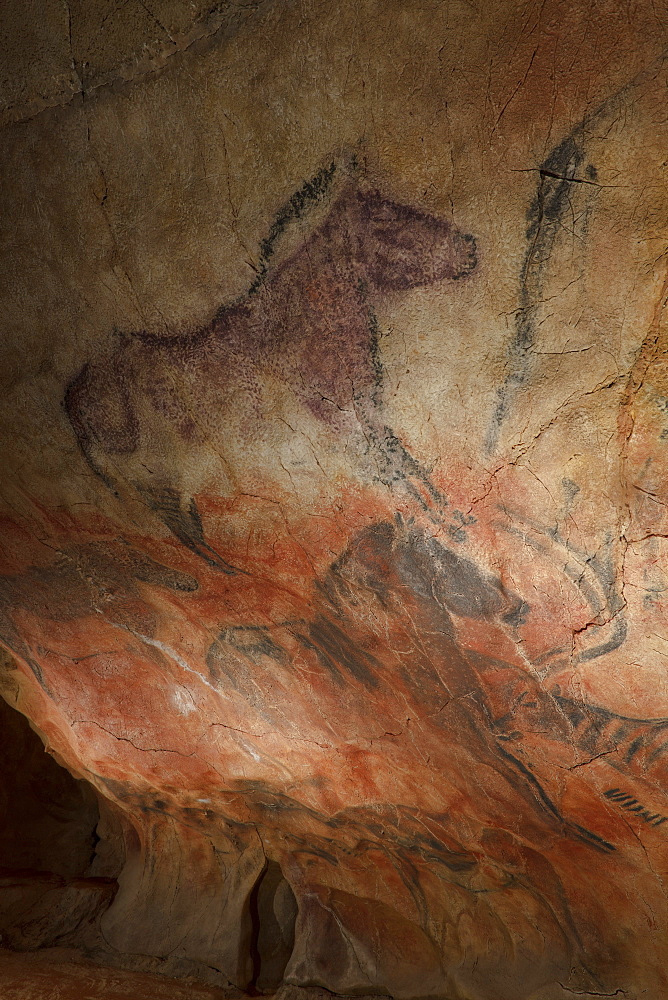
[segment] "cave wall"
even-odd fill
[[[0,191],[3,249],[0,629],[3,697],[31,720],[66,767],[109,804],[90,877],[114,877],[114,858],[125,858],[113,902],[93,912],[80,944],[127,963],[147,959],[245,989],[323,989],[342,994],[461,1000],[555,1000],[576,994],[662,995],[668,988],[665,928],[667,689],[665,682],[668,393],[666,342],[667,7],[661,3],[278,2],[221,5],[54,3],[6,6]]]
[[[89,868],[95,853],[95,842],[99,813],[96,797],[86,782],[78,782],[46,752],[42,740],[31,730],[26,718],[14,710],[4,701],[0,701],[0,798],[3,823],[0,829],[0,868],[14,871],[29,870],[67,876],[83,874]]]
[[[26,951],[62,944],[80,945],[86,931],[93,934],[97,921],[112,902],[117,886],[115,877],[124,866],[122,828],[106,801],[102,799],[102,816],[97,794],[87,781],[74,779],[58,762],[24,716],[0,699],[0,942],[3,948]]]

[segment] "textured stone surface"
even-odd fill
[[[2,352],[2,690],[76,777],[88,779],[103,803],[97,852],[85,878],[119,878],[113,903],[90,914],[79,944],[96,954],[245,988],[418,998],[555,1000],[570,995],[662,996],[667,990],[666,918],[668,691],[665,681],[668,402],[666,153],[667,11],[661,3],[421,4],[409,3],[259,4],[184,12],[171,5],[70,8],[39,68],[19,14],[7,19],[18,41],[6,99],[1,194],[6,243]]]
[[[224,1000],[231,995],[220,989],[203,986],[195,982],[166,981],[156,976],[111,969],[82,962],[76,955],[61,949],[51,949],[31,955],[17,955],[3,949],[0,953],[0,980],[5,1000]]]

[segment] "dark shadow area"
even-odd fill
[[[249,902],[252,925],[251,954],[253,965],[253,979],[250,987],[254,994],[273,993],[283,982],[284,973],[294,947],[295,925],[297,914],[297,902],[290,886],[277,863],[270,859],[253,890]]]
[[[65,877],[84,874],[94,855],[99,814],[96,796],[85,782],[76,780],[47,753],[41,740],[31,728],[26,718],[0,698],[0,815],[4,816],[0,830],[0,869],[45,871]]]
[[[2,946],[21,950],[42,947],[65,939],[112,900],[116,887],[114,878],[86,877],[95,856],[99,810],[95,792],[86,782],[76,780],[47,753],[41,740],[31,728],[26,718],[0,698],[0,890],[0,933]]]

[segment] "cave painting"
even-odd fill
[[[269,987],[286,977],[351,993],[385,991],[401,997],[447,995],[511,1000],[567,975],[573,966],[624,961],[625,917],[620,918],[618,951],[610,955],[595,937],[604,911],[624,883],[624,867],[641,825],[662,849],[668,720],[626,716],[563,694],[553,679],[565,667],[605,656],[622,646],[628,633],[615,575],[605,551],[590,553],[511,505],[494,511],[509,542],[548,564],[596,624],[596,638],[579,650],[546,640],[534,656],[505,658],[502,651],[543,627],[529,599],[477,562],[465,543],[476,518],[454,509],[429,472],[387,423],[374,301],[433,284],[454,295],[459,281],[474,280],[479,265],[475,239],[449,223],[347,180],[332,196],[333,166],[300,189],[278,216],[264,244],[257,278],[242,300],[222,307],[202,329],[163,337],[136,330],[118,336],[115,350],[84,365],[66,390],[65,409],[89,468],[114,492],[134,491],[172,533],[169,543],[144,538],[89,540],[63,549],[57,562],[3,578],[2,640],[28,662],[46,692],[74,705],[86,670],[99,672],[71,728],[89,776],[139,829],[139,843],[127,850],[140,875],[127,877],[105,920],[105,934],[121,949],[165,950],[174,937],[172,912],[183,922],[179,932],[205,963],[244,945],[240,938],[221,943],[225,927],[245,927],[246,907],[271,858],[272,900],[283,893],[285,945]],[[306,593],[289,592],[291,565],[278,558],[253,605],[254,574],[240,547],[208,533],[205,498],[190,496],[166,456],[155,453],[156,429],[167,424],[179,440],[192,447],[223,431],[230,398],[246,411],[249,437],[262,423],[267,378],[276,379],[313,418],[342,439],[357,426],[375,460],[377,496],[325,568],[312,574]],[[274,264],[274,247],[285,228],[330,195],[328,213],[296,250]],[[229,909],[208,944],[202,943],[188,880],[197,874],[200,905]],[[185,870],[164,875],[171,903],[162,914],[159,861],[178,857]],[[115,700],[123,684],[142,701],[114,722]],[[399,953],[374,949],[377,939],[403,942]],[[91,609],[103,608],[106,625],[91,632]],[[664,905],[648,885],[644,912]],[[233,973],[244,986],[253,977],[247,969]],[[500,399],[497,425],[506,417],[507,397]],[[466,929],[473,922],[484,931],[473,939]],[[147,915],[138,939],[136,912]],[[208,858],[209,840],[223,860]]]
[[[70,385],[65,396],[66,410],[88,464],[110,489],[129,484],[156,513],[177,538],[209,566],[232,576],[241,569],[207,542],[196,498],[183,494],[177,469],[164,466],[151,438],[167,420],[181,439],[194,445],[225,430],[232,388],[241,386],[243,406],[258,418],[247,428],[250,436],[273,417],[261,413],[261,374],[268,371],[279,378],[307,410],[344,440],[352,427],[362,428],[364,445],[374,458],[373,477],[408,499],[408,509],[446,530],[451,543],[464,544],[473,517],[453,508],[424,465],[413,456],[384,418],[383,377],[373,299],[435,283],[447,286],[474,277],[478,265],[475,239],[435,216],[395,202],[345,177],[334,197],[330,191],[339,168],[333,163],[307,182],[279,212],[262,246],[257,277],[243,300],[220,308],[209,325],[192,333],[160,337],[139,331],[121,336],[114,354],[86,364]],[[590,660],[619,648],[626,636],[626,624],[614,572],[605,555],[586,552],[526,515],[511,510],[504,529],[554,563],[577,587],[596,623],[611,618],[598,639],[573,660]],[[533,250],[522,267],[519,323],[532,323],[544,265],[568,200],[564,186],[583,161],[584,153],[571,136],[552,151],[541,170],[539,191],[531,207],[527,239]],[[325,217],[288,257],[272,267],[275,248],[293,219],[305,217],[329,194],[331,204]],[[552,671],[563,662],[564,647],[541,651],[541,659]],[[516,608],[506,621],[520,625],[522,612]]]
[[[503,978],[485,953],[468,951],[464,938],[447,944],[456,966],[444,974],[438,956],[445,945],[430,922],[482,921],[492,939],[523,940],[512,973],[533,988],[596,950],[581,897],[571,898],[565,886],[602,879],[610,892],[620,891],[609,859],[627,852],[613,809],[662,837],[664,817],[655,790],[665,782],[668,720],[629,719],[548,691],[521,667],[470,649],[463,640],[467,622],[482,622],[490,635],[530,613],[524,602],[457,552],[440,544],[425,527],[399,519],[378,522],[357,535],[290,618],[270,624],[226,625],[210,643],[200,665],[191,658],[184,689],[192,700],[185,746],[178,739],[180,713],[163,700],[157,675],[183,686],[185,678],[171,645],[158,639],[148,601],[137,601],[136,579],[151,593],[178,593],[186,603],[199,593],[195,580],[123,546],[73,551],[56,571],[64,605],[58,614],[40,604],[40,588],[52,578],[34,570],[22,581],[5,581],[14,606],[41,617],[53,651],[40,657],[64,704],[88,674],[95,675],[85,717],[73,720],[74,729],[95,752],[87,771],[142,829],[142,876],[107,914],[107,934],[120,948],[135,949],[136,930],[128,915],[152,901],[163,855],[182,858],[181,883],[200,873],[202,845],[212,835],[244,845],[254,830],[261,830],[264,849],[287,877],[298,902],[295,951],[283,964],[297,981],[315,974],[348,992],[365,984],[337,967],[353,941],[358,954],[370,950],[375,934],[417,935],[415,967],[404,956],[401,975],[422,985],[422,993],[475,990],[474,996],[506,996]],[[86,615],[85,586],[101,600],[112,593],[104,641],[85,619],[71,641],[82,655],[66,657],[57,622]],[[123,677],[136,698],[143,687],[152,713],[138,723],[125,708],[121,729],[112,709]],[[561,946],[547,956],[531,938],[530,921]],[[146,923],[162,944],[168,926],[155,914]],[[530,918],[508,922],[508,910],[529,903]],[[584,765],[598,758],[606,768],[585,780]],[[210,907],[220,906],[220,888],[212,875]],[[360,924],[359,898],[376,900]],[[193,627],[182,610],[175,633]],[[247,891],[263,871],[257,858]],[[212,629],[217,611],[212,607],[204,633]],[[484,769],[484,787],[470,781]],[[379,890],[378,876],[392,888]]]
[[[426,492],[429,504],[442,499],[428,476],[384,422],[382,412],[382,375],[373,297],[440,282],[464,280],[476,270],[476,240],[444,220],[347,183],[325,219],[292,255],[274,268],[269,267],[274,244],[292,217],[301,214],[325,195],[336,170],[335,164],[319,173],[296,194],[278,216],[263,247],[260,271],[247,296],[237,303],[221,307],[208,325],[191,333],[164,338],[138,331],[122,336],[114,354],[85,366],[66,391],[66,410],[89,466],[113,489],[123,471],[123,459],[140,451],[157,420],[169,421],[184,440],[196,443],[210,424],[225,423],[223,402],[233,389],[242,387],[245,407],[259,406],[259,372],[270,372],[286,385],[317,419],[342,431],[359,423],[378,462],[378,475],[386,483],[400,482],[418,496]],[[176,536],[208,563],[229,574],[236,570],[205,542],[195,501],[182,496],[174,482],[141,481],[133,484]]]

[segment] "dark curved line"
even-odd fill
[[[625,618],[620,618],[616,621],[612,637],[606,642],[586,650],[579,654],[576,659],[575,663],[587,662],[613,651],[619,648],[624,642],[627,636],[628,628]]]
[[[574,836],[604,853],[615,851],[615,846],[606,841],[598,835],[577,823],[567,820],[561,813],[549,797],[536,777],[518,758],[508,752],[497,742],[496,747],[503,757],[512,763],[528,780],[534,792],[542,805],[562,824],[565,830],[571,832],[575,831]]]
[[[497,390],[497,399],[485,440],[486,453],[490,454],[495,450],[501,427],[507,416],[512,396],[516,390],[526,384],[528,377],[528,355],[533,342],[534,313],[544,280],[540,273],[543,262],[552,253],[571,183],[588,183],[574,174],[585,158],[584,135],[586,129],[613,112],[615,105],[621,101],[627,92],[649,79],[668,57],[668,48],[664,48],[660,54],[650,65],[633,76],[627,83],[601,102],[590,115],[586,115],[554,146],[538,168],[538,179],[533,199],[529,207],[529,226],[525,237],[530,241],[525,252],[520,273],[520,295],[514,335],[507,349],[508,358],[515,361],[514,367]]]

